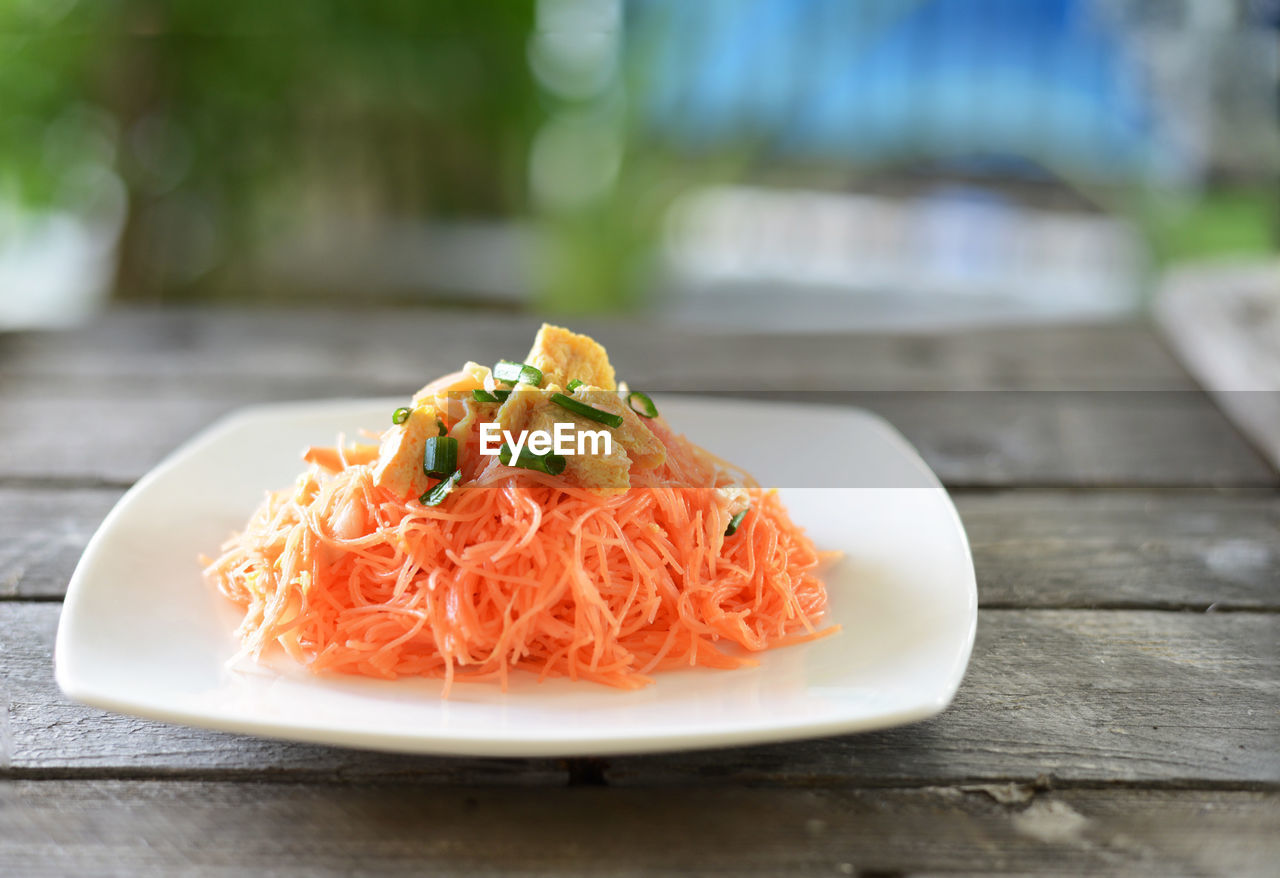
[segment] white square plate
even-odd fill
[[[908,443],[881,418],[853,409],[671,396],[656,399],[668,422],[697,442],[754,472],[765,486],[777,486],[795,521],[805,527],[820,548],[846,553],[824,576],[830,596],[829,620],[842,625],[842,632],[815,642],[766,652],[755,669],[668,671],[645,689],[628,693],[588,683],[515,675],[506,694],[490,683],[456,684],[449,699],[440,698],[441,681],[319,677],[282,662],[229,671],[239,612],[202,581],[196,555],[214,552],[232,530],[240,528],[267,489],[287,486],[302,469],[300,448],[383,425],[399,399],[273,405],[249,409],[225,419],[178,450],[125,494],[91,540],[71,580],[58,631],[55,659],[58,684],[74,700],[112,711],[213,729],[340,745],[423,753],[523,756],[642,752],[774,741],[874,729],[923,719],[944,710],[958,688],[970,654],[976,627],[976,585],[967,539],[948,495]],[[795,455],[777,461],[776,433],[759,429],[765,423],[794,425]]]

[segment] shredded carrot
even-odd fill
[[[379,450],[377,444],[357,444],[349,447],[337,446],[310,446],[304,451],[303,460],[308,463],[315,464],[331,472],[337,472],[349,465],[369,463],[377,459]]]
[[[418,675],[454,681],[496,681],[504,687],[516,670],[634,689],[652,683],[651,673],[689,666],[732,668],[755,664],[749,653],[824,636],[837,628],[818,628],[828,597],[816,570],[825,557],[790,519],[775,492],[749,488],[752,506],[733,536],[725,537],[729,515],[715,488],[727,479],[718,460],[664,427],[658,432],[669,453],[659,469],[633,475],[631,489],[601,496],[538,472],[500,467],[494,457],[473,465],[447,501],[433,508],[375,486],[367,455],[312,449],[307,458],[316,464],[289,489],[273,492],[206,569],[206,577],[243,610],[243,653],[256,657],[275,644],[315,672],[356,674],[389,679]]]

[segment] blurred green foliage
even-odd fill
[[[310,212],[339,210],[350,216],[501,216],[523,208],[526,145],[538,107],[523,48],[534,21],[531,0],[501,2],[366,0],[362,3],[221,0],[0,0],[0,192],[29,205],[84,204],[84,193],[66,190],[85,166],[111,167],[130,193],[117,286],[124,294],[150,298],[195,282],[216,293],[250,270],[257,251]]]
[[[1151,245],[1158,265],[1166,265],[1179,261],[1228,256],[1235,257],[1268,256],[1280,250],[1280,201],[1274,188],[1269,186],[1224,185],[1210,188],[1198,198],[1166,199],[1149,204],[1136,216]]]

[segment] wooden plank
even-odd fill
[[[635,778],[647,783],[657,777],[715,779],[725,771],[767,778],[817,778],[845,771],[846,760],[884,780],[899,778],[1025,776],[1041,773],[1072,779],[1113,780],[1200,779],[1273,782],[1280,777],[1276,704],[1276,617],[1130,614],[984,612],[970,675],[951,710],[940,718],[906,730],[835,739],[798,752],[779,746],[688,759],[643,757],[612,762],[610,779]]]
[[[419,385],[431,374],[455,369],[468,359],[517,355],[526,351],[536,323],[531,320],[461,312],[415,311],[377,308],[348,311],[314,310],[305,311],[165,309],[121,309],[106,314],[89,326],[68,332],[32,333],[6,337],[0,364],[11,378],[40,377],[83,383],[121,379],[144,384],[175,380],[198,386],[228,382],[274,380],[289,383],[319,379],[384,376],[402,386]]]
[[[968,486],[1273,487],[1280,479],[1244,441],[1204,395],[1198,392],[1104,393],[1008,392],[806,393],[803,398],[831,404],[858,404],[880,413],[901,430],[947,484]],[[225,413],[248,404],[296,399],[387,394],[392,388],[354,383],[331,385],[309,382],[293,385],[235,382],[197,392],[177,381],[82,388],[17,380],[0,392],[0,421],[10,426],[0,436],[0,480],[54,479],[87,484],[128,483],[138,478],[173,449]],[[82,425],[92,425],[93,441],[87,444]],[[799,394],[769,393],[771,397],[795,399]]]
[[[1224,783],[1246,785],[1280,783],[1280,716],[1274,707],[1280,698],[1280,614],[1057,611],[983,611],[972,665],[955,703],[940,717],[906,728],[806,742],[684,753],[610,758],[591,770],[612,783],[695,783],[878,784],[1029,780],[1045,774],[1070,782]],[[111,715],[67,702],[52,682],[51,652],[59,605],[46,603],[0,603],[0,657],[9,708],[5,771],[26,775],[150,773],[244,776],[371,777],[398,775],[444,779],[525,780],[555,776],[555,760],[460,760],[395,756],[233,737]]]
[[[0,488],[0,597],[59,597],[64,594],[71,574],[91,535],[123,492],[119,489],[95,489],[61,490]]]
[[[1142,392],[973,391],[969,392],[850,394],[849,401],[880,413],[915,445],[925,460],[948,485],[990,486],[1135,487],[1144,486],[1273,487],[1280,483],[1275,471],[1250,447],[1207,397],[1199,392],[1171,391]]]
[[[162,775],[193,771],[224,777],[275,777],[330,779],[352,776],[394,777],[405,773],[417,779],[461,783],[542,784],[563,782],[567,774],[564,762],[552,759],[509,760],[474,758],[419,759],[405,756],[307,745],[204,731],[105,713],[69,702],[61,695],[53,678],[52,652],[60,604],[17,602],[0,604],[0,694],[6,712],[0,720],[0,776],[17,771],[42,774],[111,773]]]
[[[1280,498],[1267,492],[1224,494],[1200,492],[1103,493],[1004,491],[958,494],[956,500],[972,545],[981,601],[984,606],[1053,608],[1280,609]],[[87,539],[122,492],[114,488],[66,490],[0,488],[0,597],[60,598]]]
[[[0,846],[0,870],[17,875],[202,875],[491,874],[762,875],[879,875],[917,873],[1017,874],[1270,875],[1280,855],[1280,797],[1266,793],[1201,791],[1061,790],[931,788],[874,790],[552,788],[539,790],[437,787],[414,784],[346,784],[10,781],[0,784],[0,808],[7,820]]]
[[[724,779],[813,783],[847,775],[886,783],[911,779],[1024,778],[1045,775],[1070,781],[1225,782],[1275,784],[1280,778],[1280,649],[1280,617],[1274,615],[1020,610],[980,612],[977,642],[967,676],[952,706],[941,716],[905,729],[828,739],[800,747],[780,745],[685,754],[613,758],[604,774],[612,783],[716,782]]]
[[[982,606],[1065,608],[1079,607],[1280,609],[1280,498],[1271,492],[1232,494],[1165,492],[1130,493],[1018,492],[962,493],[954,497],[971,543]]]
[[[284,398],[269,388],[245,384],[220,394],[183,392],[179,387],[143,389],[129,388],[114,392],[43,391],[15,392],[11,389],[0,396],[0,421],[6,428],[0,435],[0,478],[29,484],[51,479],[63,484],[128,486],[176,448],[225,414],[247,405]]]
[[[710,390],[775,388],[872,389],[1192,389],[1194,385],[1146,325],[1060,326],[899,335],[695,333],[635,316],[624,320],[582,319],[573,324],[605,341],[622,375],[637,386]],[[465,361],[518,356],[526,350],[539,320],[521,315],[434,309],[367,308],[303,310],[120,309],[105,314],[88,327],[68,332],[0,336],[0,373],[12,378],[45,377],[84,382],[120,378],[145,384],[169,377],[185,382],[278,379],[286,381],[351,378],[411,388],[442,371],[451,371]]]

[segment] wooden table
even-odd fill
[[[524,318],[421,311],[279,312],[115,311],[81,332],[0,336],[0,675],[6,707],[0,731],[0,874],[383,872],[448,874],[625,872],[862,874],[1102,871],[1162,874],[1274,874],[1280,861],[1280,541],[1278,478],[1177,366],[1150,330],[1140,326],[989,331],[937,337],[688,335],[635,324],[581,324],[607,341],[621,373],[638,387],[807,396],[879,410],[906,433],[952,490],[972,542],[982,605],[973,660],[953,707],[933,720],[885,732],[748,748],[601,759],[426,758],[372,753],[218,734],[108,714],[67,702],[54,685],[50,655],[64,588],[85,541],[125,488],[175,446],[222,413],[252,402],[331,396],[400,394],[462,362],[523,353],[535,322]]]

